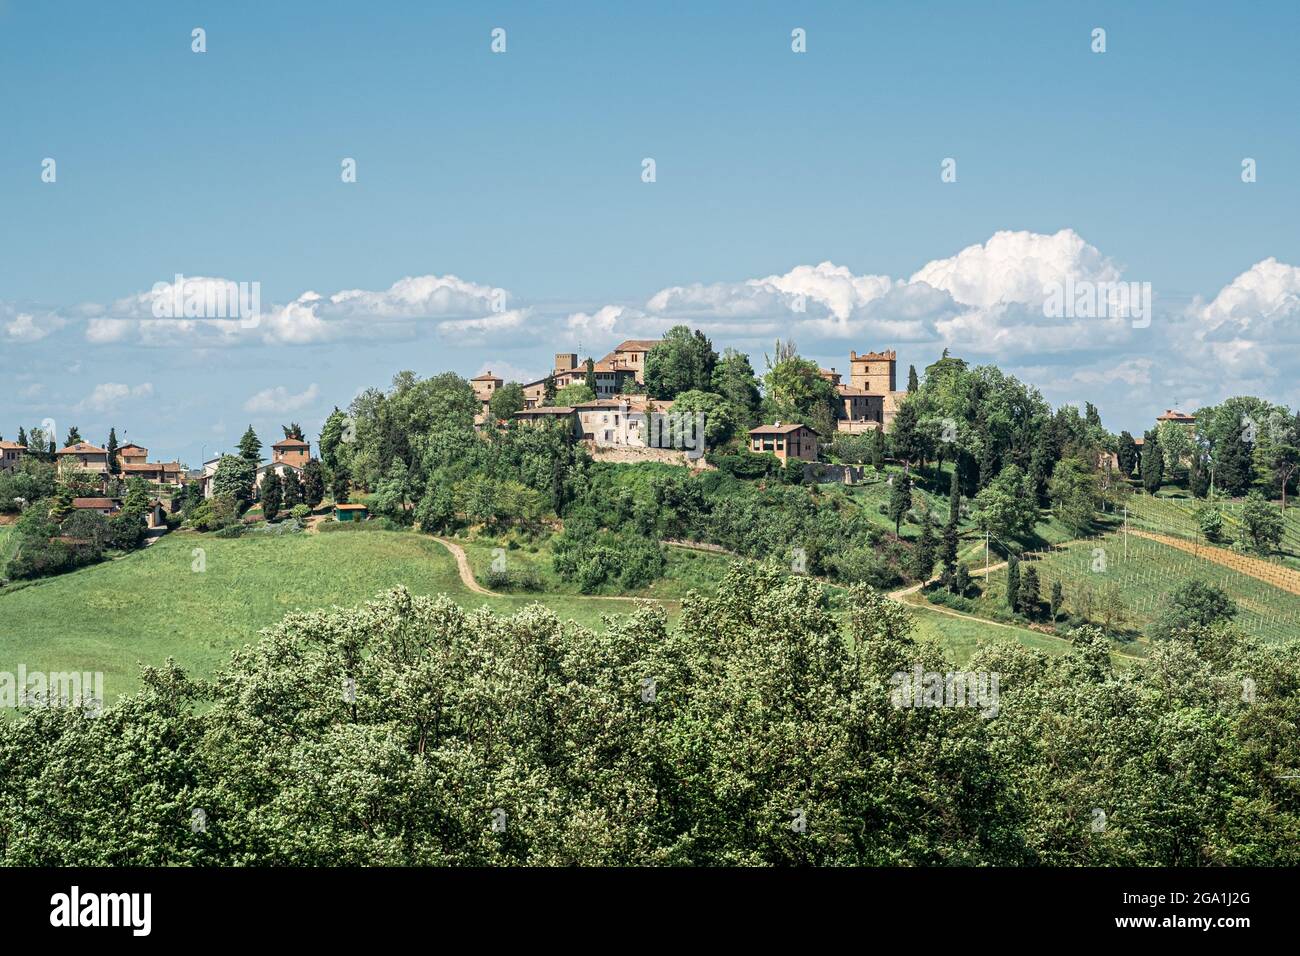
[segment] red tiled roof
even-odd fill
[[[309,447],[311,443],[295,438],[287,438],[275,443],[271,448],[298,447]]]
[[[122,472],[151,472],[155,471],[174,472],[178,472],[182,469],[179,462],[162,463],[158,462],[153,463],[126,463],[121,466]]]
[[[0,442],[0,449],[13,450],[26,450],[28,447],[20,443],[5,440]]]
[[[749,435],[778,434],[787,434],[803,428],[816,432],[811,427],[798,423],[786,423],[778,425],[774,424],[770,425],[763,425],[750,430]]]
[[[660,340],[648,339],[637,340],[637,339],[627,340],[615,347],[614,352],[644,351],[648,351],[653,347],[658,344]]]
[[[59,455],[70,454],[107,454],[106,449],[98,447],[84,441],[76,444],[68,446],[55,453]]]
[[[501,377],[493,375],[490,370],[487,372],[475,377],[470,381],[503,381]]]
[[[117,507],[119,503],[116,499],[86,497],[72,499],[72,508],[80,510],[110,508]]]

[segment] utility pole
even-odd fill
[[[1124,510],[1124,534],[1123,538],[1124,550],[1124,558],[1127,559],[1127,548],[1128,526],[1128,519],[1127,508],[1125,505]]]

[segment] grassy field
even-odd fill
[[[1122,533],[1113,532],[1095,538],[1072,542],[1056,550],[1036,555],[1031,563],[1038,571],[1045,598],[1053,582],[1061,582],[1067,611],[1077,611],[1082,593],[1089,589],[1095,594],[1108,584],[1117,584],[1128,615],[1116,630],[1137,638],[1165,606],[1169,593],[1186,579],[1195,578],[1220,586],[1239,606],[1238,622],[1246,632],[1270,641],[1294,637],[1300,629],[1300,597],[1255,578],[1162,543],[1129,535],[1126,555]],[[1006,570],[994,571],[988,588],[978,601],[988,610],[1005,608]],[[1103,556],[1105,570],[1094,570]]]
[[[580,591],[576,584],[562,580],[553,568],[549,542],[509,549],[505,538],[481,537],[473,540],[457,539],[469,558],[476,580],[482,585],[489,586],[489,572],[494,558],[503,557],[508,569],[531,567],[542,582],[544,593],[551,595],[579,595]],[[728,555],[671,547],[667,551],[667,568],[664,576],[646,587],[629,592],[625,595],[674,602],[678,601],[693,589],[710,592],[716,589],[732,560]]]
[[[228,659],[231,649],[254,640],[258,630],[276,622],[291,610],[363,603],[382,590],[402,583],[418,594],[446,593],[467,608],[486,605],[507,614],[536,601],[553,607],[559,615],[589,626],[598,625],[602,614],[629,612],[629,602],[537,595],[486,597],[472,594],[461,585],[452,556],[435,540],[412,533],[370,531],[273,537],[254,534],[231,540],[183,533],[169,535],[150,548],[107,563],[0,592],[0,671],[14,672],[20,662],[30,670],[102,670],[110,699],[137,687],[139,664],[161,664],[169,655],[197,674],[209,675]],[[194,572],[195,548],[203,548],[206,571]]]
[[[174,532],[146,550],[62,576],[0,590],[0,613],[7,625],[0,632],[0,669],[103,671],[109,699],[137,688],[140,664],[162,664],[169,656],[196,675],[210,676],[224,664],[232,649],[255,640],[258,631],[294,610],[360,604],[383,590],[403,583],[417,594],[445,593],[463,606],[512,613],[536,601],[585,626],[598,626],[603,615],[630,613],[631,602],[575,595],[572,586],[556,580],[544,547],[533,553],[520,549],[507,551],[508,560],[535,561],[549,591],[496,597],[476,595],[461,585],[453,557],[437,542],[418,533],[363,530],[277,536],[250,534],[234,540]],[[967,659],[979,640],[1015,640],[1050,653],[1064,650],[1064,642],[1043,635],[944,616],[923,607],[917,610],[918,636],[935,638],[961,660]],[[639,594],[664,601],[671,617],[689,589],[711,590],[726,572],[729,557],[672,547],[666,576]],[[472,564],[485,579],[493,541],[466,542]],[[0,547],[9,530],[0,526]]]

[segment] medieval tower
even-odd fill
[[[852,387],[861,389],[870,393],[887,395],[896,391],[896,353],[893,349],[879,353],[871,352],[860,355],[852,350],[850,354],[851,372],[850,383]]]

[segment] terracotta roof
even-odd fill
[[[83,441],[76,444],[68,446],[55,453],[59,455],[70,454],[107,454],[106,450]]]
[[[147,453],[147,448],[134,443],[129,443],[119,447],[118,450],[119,453],[132,449]]]
[[[27,450],[27,446],[20,443],[5,440],[0,442],[0,449],[13,450]]]
[[[749,435],[778,434],[787,434],[803,428],[816,432],[811,427],[798,423],[785,423],[781,424],[763,425],[750,430]]]
[[[501,377],[493,375],[490,370],[489,371],[475,377],[470,381],[503,381]]]
[[[119,506],[119,501],[115,499],[99,497],[86,497],[72,499],[72,507],[79,510],[92,509],[113,508]]]
[[[1195,422],[1195,417],[1178,411],[1167,409],[1164,414],[1157,416],[1157,421]]]
[[[647,340],[641,340],[634,339],[627,340],[615,347],[614,352],[641,351],[648,351],[660,342],[660,340],[651,339]]]
[[[296,438],[287,438],[273,444],[271,448],[296,447],[310,447],[310,443]]]
[[[179,472],[181,468],[180,462],[172,462],[166,463],[154,462],[152,463],[126,463],[121,466],[122,471],[126,472],[135,471],[166,471]]]
[[[368,510],[368,506],[364,504],[356,503],[335,504],[335,510],[353,511],[360,510]]]
[[[569,415],[574,413],[575,408],[566,406],[541,406],[529,409],[525,409],[515,413],[515,417],[523,416],[546,415]]]

